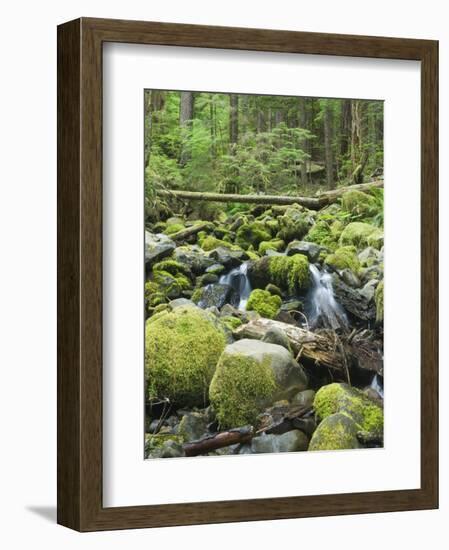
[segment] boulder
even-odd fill
[[[347,225],[340,236],[340,246],[354,245],[358,250],[370,246],[379,250],[383,247],[383,232],[378,228],[365,222],[352,222]]]
[[[374,320],[376,316],[376,311],[374,302],[366,297],[361,291],[360,289],[353,288],[346,284],[337,274],[333,274],[332,279],[332,285],[335,297],[338,303],[347,311],[357,318],[364,321],[370,320]]]
[[[163,234],[155,234],[145,230],[145,264],[152,264],[170,255],[176,247],[175,243],[167,236]]]
[[[354,449],[361,448],[357,438],[357,426],[353,419],[343,413],[337,413],[329,416],[320,423],[312,436],[308,449],[309,451],[332,450]]]
[[[255,423],[258,415],[268,406],[280,399],[288,398],[300,391],[306,389],[308,381],[304,370],[284,347],[278,345],[250,339],[243,339],[226,346],[219,360],[209,391],[210,399],[222,428],[230,428]]]
[[[251,442],[251,453],[272,453],[287,452],[306,451],[309,443],[308,437],[301,430],[292,430],[280,435],[268,434],[263,434],[254,438]]]
[[[306,256],[311,263],[315,263],[318,261],[321,249],[321,247],[316,244],[311,242],[294,240],[288,244],[286,251],[287,256],[291,256],[297,254],[302,254]]]
[[[191,270],[191,271],[197,275],[204,273],[205,270],[216,263],[213,259],[197,245],[186,245],[177,247],[174,251],[173,254],[175,260],[188,266]]]
[[[232,286],[227,284],[218,283],[214,284],[210,284],[205,287],[196,290],[192,298],[195,303],[200,307],[204,309],[216,306],[219,309],[228,303],[234,306],[237,306],[239,302],[239,296]]]
[[[234,249],[228,248],[223,246],[219,246],[209,252],[209,259],[213,260],[213,263],[218,263],[223,265],[227,269],[238,266],[244,261],[248,259],[248,255],[241,249],[237,247]]]
[[[205,433],[207,429],[208,420],[206,414],[198,412],[189,412],[183,416],[178,428],[178,434],[182,437],[185,442],[189,442],[197,440],[201,438]]]
[[[375,263],[377,263],[381,258],[381,253],[376,249],[374,247],[368,246],[361,251],[358,255],[358,259],[363,267],[369,267]]]
[[[291,404],[296,406],[307,407],[312,407],[315,395],[315,391],[311,389],[307,389],[300,392],[293,396],[291,400]]]
[[[280,345],[286,349],[291,353],[291,349],[289,341],[284,331],[278,327],[274,326],[269,328],[262,340],[262,341],[267,343]]]
[[[377,437],[381,438],[383,434],[383,410],[377,401],[373,401],[362,391],[343,383],[333,383],[320,388],[315,396],[313,405],[318,418],[325,419],[329,416],[337,413],[341,413],[351,418],[356,424],[358,431],[368,434],[373,437]]]
[[[147,397],[151,399],[168,398],[172,404],[179,406],[197,406],[202,407],[206,405],[208,388],[214,373],[217,362],[225,346],[225,334],[218,320],[213,316],[195,306],[181,306],[170,312],[163,311],[149,319],[146,324],[145,339],[145,374]]]
[[[268,290],[254,289],[250,295],[246,307],[247,311],[255,311],[263,317],[271,319],[275,317],[279,311],[282,301],[280,296],[271,294]]]
[[[297,254],[293,256],[266,256],[249,266],[248,273],[253,288],[264,288],[270,283],[274,284],[281,289],[293,294],[300,292],[307,289],[310,283],[309,264],[307,257],[301,254]]]
[[[177,458],[185,455],[182,444],[183,442],[181,437],[179,436],[167,433],[159,433],[154,435],[147,434],[145,438],[145,458]]]

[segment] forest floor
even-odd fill
[[[146,279],[145,288],[146,325],[145,350],[146,397],[145,456],[149,458],[379,447],[383,446],[383,190],[362,192],[353,188],[335,202],[315,211],[299,205],[216,205],[212,216],[197,217],[198,209],[182,207],[161,221],[147,220],[145,244]]]

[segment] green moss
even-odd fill
[[[344,384],[334,383],[322,387],[316,394],[314,401],[314,408],[318,417],[322,420],[336,413],[344,413],[351,417],[361,430],[365,432],[378,434],[383,432],[383,412],[381,407],[366,396],[362,391]]]
[[[267,250],[282,251],[285,247],[285,243],[283,240],[279,239],[273,239],[269,241],[262,241],[259,245],[258,249],[259,253],[263,255]]]
[[[338,240],[345,226],[344,226],[343,222],[339,220],[336,220],[330,224],[330,234],[332,238],[333,239]]]
[[[265,226],[269,229],[272,234],[276,234],[279,230],[279,222],[275,219],[269,219],[265,221],[264,222]]]
[[[246,309],[249,311],[255,311],[263,317],[271,319],[275,317],[278,313],[282,302],[281,298],[276,295],[272,295],[269,291],[258,289],[254,289],[251,293],[248,300]]]
[[[257,221],[250,223],[245,223],[239,227],[236,234],[236,238],[235,243],[246,250],[252,245],[256,247],[263,241],[267,241],[271,239],[271,235],[269,231],[263,223],[259,221]]]
[[[183,224],[179,223],[173,223],[175,224],[168,225],[164,231],[165,234],[168,235],[172,235],[186,228],[185,227]]]
[[[223,324],[230,330],[232,331],[241,326],[242,322],[239,318],[231,316],[225,316],[220,319]]]
[[[224,353],[221,357],[211,383],[209,393],[210,400],[221,428],[231,428],[255,423],[258,415],[274,393],[276,389],[276,385],[269,358],[261,362],[245,355],[231,354]]]
[[[232,250],[239,250],[240,248],[226,241],[217,238],[213,236],[207,236],[200,244],[201,248],[205,251],[210,251],[219,247],[224,247],[228,248]]]
[[[190,275],[190,269],[183,264],[172,259],[167,259],[156,263],[153,267],[153,272],[159,271],[163,271],[167,272],[172,275],[176,275],[180,273],[186,275]]]
[[[331,267],[336,270],[342,270],[348,268],[354,273],[357,274],[360,270],[360,263],[357,256],[356,252],[356,248],[352,246],[345,246],[337,249],[334,253],[327,256],[325,260],[325,264]]]
[[[339,243],[340,242],[340,246],[353,245],[360,249],[364,248],[367,246],[372,246],[375,248],[380,249],[383,244],[383,232],[376,227],[363,222],[352,222],[346,226],[341,234]]]
[[[297,206],[291,206],[286,209],[283,216],[278,217],[279,229],[277,237],[287,242],[297,239],[302,239],[309,229],[309,222],[306,213],[302,211],[301,207]]]
[[[152,281],[145,282],[145,289],[144,293],[145,297],[145,302],[148,310],[149,307],[154,307],[167,302],[167,298],[165,292],[163,292],[158,284]]]
[[[337,413],[329,416],[319,424],[313,435],[309,444],[308,450],[313,451],[336,450],[360,448],[357,438],[357,427],[355,423],[349,416],[344,413]]]
[[[167,398],[178,406],[205,406],[207,399],[207,389],[214,372],[217,361],[225,346],[225,336],[223,331],[210,315],[196,307],[187,306],[177,308],[169,313],[163,312],[159,318],[150,323],[146,323],[145,346],[145,369],[147,388],[147,394],[149,398]]]
[[[260,257],[256,252],[249,250],[247,250],[246,253],[249,259],[253,261],[256,261],[260,259]]]
[[[191,297],[191,299],[194,303],[198,303],[201,298],[202,294],[202,289],[200,288],[196,288],[198,289],[195,289]]]
[[[278,256],[270,257],[268,261],[268,269],[271,281],[278,286],[286,289],[293,294],[309,287],[309,263],[307,257],[301,254],[296,254],[292,256]]]
[[[307,234],[305,238],[306,241],[313,242],[320,245],[327,239],[332,238],[331,230],[329,224],[325,221],[321,220],[316,222],[312,227]]]
[[[271,283],[269,283],[265,288],[266,291],[273,295],[277,295],[281,297],[282,299],[282,293],[280,289],[275,285]]]
[[[153,273],[153,282],[158,285],[158,289],[159,293],[164,294],[167,298],[172,299],[180,297],[183,291],[192,289],[192,283],[190,279],[183,274],[173,275],[167,271],[162,270],[158,270]]]
[[[346,211],[351,213],[353,217],[354,216],[360,216],[364,217],[369,215],[375,205],[375,201],[374,197],[363,192],[355,190],[349,190],[342,196],[341,201],[342,208]]]
[[[156,434],[145,434],[145,456],[147,456],[155,454],[162,449],[165,444],[170,441],[173,441],[182,445],[184,443],[184,439],[181,436],[169,433],[160,433]]]
[[[381,322],[383,321],[384,313],[384,283],[382,280],[378,285],[375,292],[376,315],[376,320],[377,322]]]

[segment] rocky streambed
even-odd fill
[[[298,206],[260,208],[221,216],[218,221],[192,220],[179,216],[147,224],[145,243],[146,283],[145,375],[146,397],[145,456],[149,458],[275,452],[351,449],[383,446],[383,230],[376,225],[370,194],[350,190],[340,201],[317,212]]]

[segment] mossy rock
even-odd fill
[[[305,238],[306,241],[312,242],[317,244],[321,244],[323,240],[328,239],[331,235],[330,225],[326,221],[320,220],[315,223],[308,232]]]
[[[271,294],[269,291],[258,289],[254,289],[251,293],[248,300],[246,308],[249,311],[255,311],[263,317],[271,319],[275,317],[278,313],[282,302],[280,296]]]
[[[169,235],[173,235],[184,229],[186,229],[185,228],[184,224],[180,223],[176,223],[169,225],[165,228],[164,233],[164,234]]]
[[[166,259],[154,264],[153,268],[153,272],[160,271],[164,271],[169,273],[175,276],[180,273],[185,275],[189,277],[191,276],[191,271],[188,266],[177,261],[172,259]]]
[[[378,228],[370,224],[362,222],[352,222],[346,226],[341,235],[339,241],[341,246],[352,245],[359,250],[371,245],[373,248],[380,249],[383,245],[383,232]]]
[[[145,345],[145,372],[148,398],[167,398],[173,403],[180,407],[202,406],[206,405],[208,387],[214,373],[218,359],[225,346],[225,334],[218,321],[211,315],[197,307],[188,306],[177,308],[171,312],[160,312],[160,317],[146,324]]]
[[[336,413],[343,413],[349,416],[356,423],[359,430],[373,435],[382,436],[383,432],[383,411],[381,406],[371,400],[360,390],[342,383],[333,383],[320,388],[316,394],[314,401],[314,408],[318,417],[322,420]]]
[[[280,252],[281,251],[285,248],[285,243],[283,240],[279,239],[272,239],[274,240],[266,241],[262,241],[259,245],[258,250],[259,254],[263,255],[268,250],[272,250]]]
[[[302,368],[293,359],[290,353],[284,348],[278,345],[265,343],[257,340],[244,339],[227,346],[221,356],[211,383],[209,393],[211,403],[214,409],[221,428],[231,428],[256,423],[257,417],[264,409],[279,399],[283,399],[291,396],[307,387],[307,377]]]
[[[269,292],[270,294],[275,295],[276,295],[282,298],[282,292],[280,288],[275,285],[271,283],[270,282],[267,286],[266,284],[265,290]]]
[[[354,216],[366,217],[370,215],[375,207],[376,202],[373,196],[357,190],[348,190],[341,198],[341,203],[343,210],[350,212]]]
[[[228,242],[221,239],[217,239],[217,237],[212,237],[214,236],[210,235],[204,239],[200,244],[201,248],[206,252],[210,252],[210,251],[222,246],[231,250],[240,250],[240,247],[234,245]]]
[[[237,328],[242,325],[242,320],[238,318],[233,316],[224,316],[220,318],[220,320],[231,332]]]
[[[358,429],[354,420],[344,413],[335,413],[325,418],[319,425],[313,434],[307,450],[311,451],[355,449],[361,448],[357,438]]]
[[[185,456],[182,446],[184,440],[181,436],[169,433],[160,433],[156,434],[145,434],[145,458],[172,458]]]
[[[307,214],[300,207],[292,206],[286,209],[283,216],[278,217],[279,230],[277,234],[278,238],[287,242],[297,239],[302,239],[309,229],[310,223]]]
[[[374,295],[376,307],[376,322],[382,322],[384,317],[384,283],[382,280],[377,287]]]
[[[267,241],[271,240],[271,234],[267,227],[260,221],[256,221],[251,223],[245,223],[239,227],[236,234],[235,244],[247,250],[251,245],[257,248],[262,241]]]
[[[345,246],[337,249],[334,253],[327,256],[324,263],[334,269],[334,270],[341,271],[345,269],[350,269],[354,274],[358,274],[361,268],[359,260],[357,256],[357,249],[353,246]]]
[[[296,254],[292,256],[277,256],[269,258],[268,270],[272,282],[279,287],[287,289],[291,294],[307,289],[310,281],[309,268],[309,262],[306,256],[300,254]]]
[[[153,281],[158,287],[158,291],[163,294],[169,299],[174,299],[180,297],[183,291],[192,289],[192,282],[188,277],[182,274],[173,275],[167,271],[161,270],[153,272]]]
[[[307,289],[310,283],[309,264],[307,257],[301,254],[296,254],[292,256],[276,256],[264,257],[252,265],[248,273],[253,287],[258,288],[264,288],[271,283],[292,294],[298,293]]]

